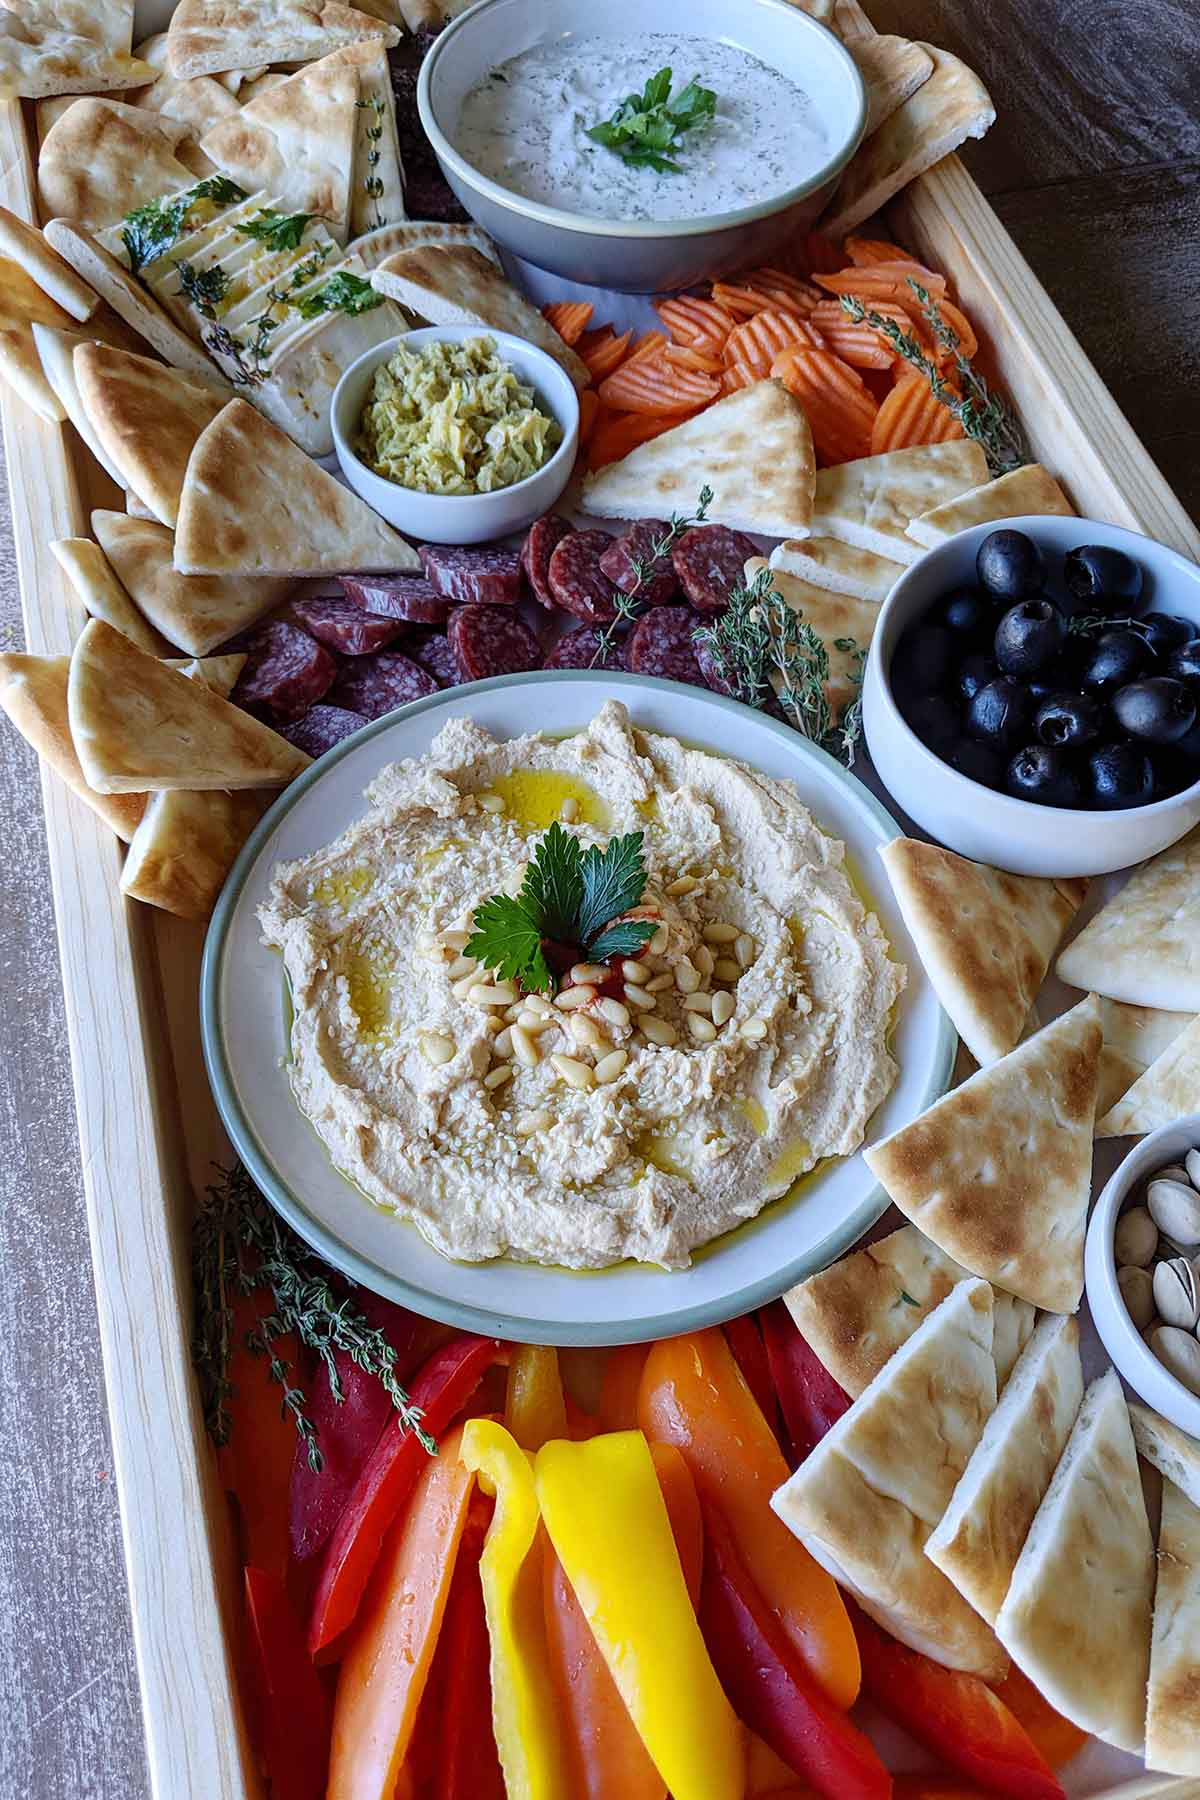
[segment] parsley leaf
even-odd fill
[[[294,302],[304,319],[312,319],[325,312],[341,311],[354,317],[381,304],[384,296],[373,288],[369,281],[346,270],[334,272],[318,289]]]
[[[262,243],[272,250],[280,251],[299,247],[306,228],[313,215],[308,213],[283,214],[268,208],[256,214],[253,218],[236,224],[234,228],[238,233]]]
[[[642,853],[644,834],[639,831],[623,837],[611,839],[603,852],[593,845],[582,856],[580,866],[583,888],[577,923],[578,941],[590,948],[608,923],[638,903],[646,884],[647,874]]]
[[[603,962],[615,957],[636,957],[658,930],[658,920],[621,920],[608,926],[586,946],[587,960]]]
[[[175,264],[179,277],[180,291],[202,316],[211,320],[216,318],[216,308],[226,299],[232,279],[219,264],[198,270],[191,262],[180,258]]]
[[[634,166],[650,166],[660,172],[681,173],[681,166],[672,154],[680,150],[682,134],[711,120],[715,114],[717,97],[715,91],[700,86],[695,76],[673,99],[671,95],[672,70],[667,65],[647,80],[641,94],[631,94],[621,101],[609,119],[588,127],[587,136]]]
[[[575,942],[575,922],[584,890],[581,868],[581,850],[578,840],[554,821],[539,845],[536,854],[527,867],[521,898],[530,915],[538,920],[543,935],[559,942]]]
[[[523,900],[497,894],[475,909],[472,921],[475,929],[464,951],[504,980],[518,980],[526,991],[553,992],[554,982],[541,947],[541,934],[537,920],[527,911]]]
[[[121,236],[132,272],[136,275],[142,267],[157,260],[179,237],[187,224],[191,210],[198,202],[207,199],[222,207],[247,199],[247,192],[226,176],[216,175],[205,179],[180,193],[160,198],[127,212]]]

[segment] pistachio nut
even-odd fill
[[[1193,1186],[1200,1190],[1200,1148],[1194,1148],[1188,1152],[1185,1159],[1186,1173]]]
[[[1193,1394],[1200,1397],[1200,1344],[1195,1337],[1175,1327],[1159,1326],[1150,1332],[1148,1338],[1149,1347],[1162,1365]]]
[[[1200,1317],[1200,1310],[1195,1273],[1190,1262],[1185,1257],[1176,1257],[1160,1262],[1154,1270],[1152,1281],[1153,1300],[1162,1323],[1192,1333]]]
[[[1122,1298],[1132,1323],[1139,1332],[1143,1331],[1155,1321],[1157,1316],[1153,1290],[1153,1279],[1148,1269],[1137,1265],[1127,1265],[1118,1270],[1117,1279]]]
[[[1144,1206],[1129,1207],[1119,1216],[1114,1233],[1114,1254],[1118,1267],[1134,1266],[1147,1269],[1154,1257],[1158,1241],[1158,1227]]]
[[[1161,1232],[1190,1252],[1200,1246],[1200,1193],[1190,1185],[1171,1180],[1155,1179],[1148,1184],[1147,1205],[1151,1217]]]

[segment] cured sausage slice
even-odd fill
[[[670,528],[664,520],[648,519],[638,522],[608,547],[600,558],[600,567],[607,579],[628,595],[635,596],[642,606],[657,606],[669,603],[676,595],[679,583],[670,554],[654,556],[655,545],[663,540]],[[643,571],[644,579],[639,580],[639,568]]]
[[[344,576],[339,578],[346,597],[369,612],[407,622],[437,626],[445,625],[450,603],[438,595],[424,576],[408,574],[398,574],[393,576]]]
[[[688,607],[661,607],[649,610],[635,624],[628,640],[626,658],[629,669],[633,672],[695,685],[706,685],[697,660],[692,634],[702,620]]]
[[[230,697],[233,703],[252,713],[267,716],[271,722],[297,720],[325,695],[337,676],[337,664],[327,650],[297,624],[276,618],[256,628],[245,645],[247,660]]]
[[[462,681],[468,682],[502,674],[521,672],[539,667],[542,660],[541,648],[535,635],[516,614],[503,612],[485,605],[467,605],[456,610],[451,616],[447,636]]]
[[[732,588],[744,581],[744,566],[747,559],[759,555],[758,548],[748,534],[720,525],[694,526],[682,534],[673,546],[672,559],[679,584],[688,600],[700,611],[711,613],[723,611],[727,605]]]
[[[328,649],[350,656],[369,654],[382,649],[395,640],[406,629],[402,621],[370,612],[352,600],[340,597],[315,596],[293,602],[290,611],[297,624]]]
[[[302,718],[284,725],[281,733],[295,746],[314,758],[319,757],[369,721],[363,715],[336,705],[317,703]]]
[[[447,600],[472,604],[512,606],[521,598],[521,564],[519,552],[504,546],[461,547],[429,544],[421,546],[419,552],[427,579],[435,592]]]
[[[369,657],[358,658],[344,667],[329,695],[331,704],[359,714],[367,720],[374,719],[412,701],[438,691],[438,683],[428,671],[400,652],[384,651]]]
[[[605,646],[603,633],[596,627],[580,625],[565,633],[545,658],[542,666],[547,669],[567,669],[624,668],[623,646],[617,641]]]
[[[612,534],[599,529],[569,532],[555,547],[548,564],[548,584],[554,601],[558,606],[589,624],[608,623],[617,617],[613,586],[600,567],[600,558],[613,541]]]
[[[541,605],[550,610],[556,602],[549,586],[548,576],[549,562],[555,546],[573,529],[567,518],[555,513],[549,513],[535,521],[529,530],[521,550],[521,563],[533,595]]]
[[[442,688],[458,684],[461,679],[456,662],[445,631],[428,633],[409,639],[406,643],[406,653],[430,674]]]

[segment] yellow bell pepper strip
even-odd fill
[[[650,1451],[640,1431],[604,1434],[582,1443],[551,1442],[538,1453],[534,1469],[538,1502],[551,1542],[618,1689],[659,1774],[675,1800],[742,1800],[744,1776],[741,1731],[710,1662],[687,1589]]]
[[[674,1443],[680,1450],[693,1476],[702,1503],[713,1505],[724,1517],[745,1567],[812,1675],[838,1707],[849,1708],[858,1694],[861,1670],[853,1629],[836,1585],[771,1509],[769,1496],[789,1477],[788,1465],[719,1328],[661,1341],[650,1348],[639,1394],[639,1421],[649,1441]]]
[[[559,1721],[545,1636],[542,1601],[542,1551],[539,1533],[539,1511],[530,1459],[504,1427],[489,1419],[472,1419],[464,1428],[460,1454],[466,1466],[476,1472],[483,1492],[495,1495],[496,1507],[479,1564],[491,1651],[493,1725],[508,1800],[561,1800],[570,1793],[566,1748]]]
[[[522,1345],[514,1349],[508,1371],[505,1427],[525,1451],[535,1451],[552,1438],[563,1438],[568,1435],[566,1410],[557,1354],[553,1347]]]
[[[436,1457],[427,1458],[406,1510],[389,1533],[361,1604],[338,1672],[327,1800],[391,1800],[413,1733],[452,1582],[458,1549],[474,1489],[473,1471],[460,1459],[461,1429],[446,1436]]]

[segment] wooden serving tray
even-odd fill
[[[103,1356],[151,1780],[157,1800],[249,1800],[261,1790],[241,1716],[233,1669],[240,1587],[225,1505],[205,1436],[190,1361],[189,1233],[194,1193],[228,1154],[204,1074],[196,1014],[201,928],[125,900],[118,887],[121,846],[106,826],[53,775],[43,773],[43,792]],[[912,186],[889,210],[895,235],[952,278],[998,376],[1022,415],[1035,453],[1065,485],[1079,511],[1138,529],[1200,560],[1200,534],[1130,428],[1061,317],[957,158],[950,156]],[[67,655],[87,617],[48,547],[59,536],[86,535],[93,506],[123,508],[123,498],[69,427],[44,423],[4,385],[0,405],[27,644],[31,653]],[[37,222],[32,109],[0,104],[0,203]],[[1200,1783],[1150,1776],[1109,1789],[1109,1800],[1200,1800]]]

